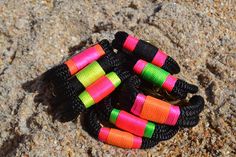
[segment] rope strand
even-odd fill
[[[56,117],[54,117],[60,121],[65,122],[66,122],[77,118],[80,113],[84,111],[91,106],[99,102],[107,96],[111,94],[119,84],[129,77],[130,77],[130,73],[128,71],[124,71],[120,68],[116,67],[118,68],[114,68],[114,72],[112,72],[102,77],[86,88],[86,90],[76,96],[72,96],[60,104],[60,107],[57,108],[55,112],[56,113]]]
[[[68,79],[80,70],[90,63],[96,60],[102,56],[107,53],[111,53],[113,51],[112,48],[109,43],[108,40],[105,39],[93,46],[86,49],[80,53],[77,54],[73,56],[68,60],[62,64],[55,67],[49,70],[45,73],[44,81],[53,83],[55,86],[62,83]]]
[[[72,77],[64,82],[56,88],[55,87],[55,92],[57,96],[59,99],[64,98],[68,98],[72,96],[78,95],[78,93],[82,92],[88,86],[107,73],[111,72],[113,69],[113,68],[122,64],[119,59],[116,58],[116,54],[114,53],[110,53],[95,61],[93,62],[88,65],[83,69],[77,73]]]
[[[109,128],[101,127],[97,114],[99,112],[96,112],[94,107],[91,107],[85,114],[85,130],[93,137],[97,139],[101,140],[106,143],[114,145],[119,147],[126,148],[136,148],[145,149],[153,147],[158,143],[158,141],[154,141],[150,139],[146,138],[142,138],[129,134],[125,131],[121,131],[117,129]],[[99,139],[99,134],[101,137],[101,133],[100,135],[102,129],[104,129],[108,130],[107,135],[103,134],[103,139],[100,137]],[[130,136],[131,136],[133,140],[138,138],[139,140],[140,138],[138,147],[137,145],[137,141],[133,141],[131,145],[130,144]],[[114,131],[117,133],[115,134],[110,134],[111,129],[112,129],[112,133]],[[110,140],[114,138],[117,140]],[[129,137],[127,139],[127,133]],[[121,139],[122,141],[122,142],[120,141]]]
[[[178,131],[178,127],[163,125],[154,124],[130,114],[122,110],[118,110],[112,107],[112,97],[110,96],[102,101],[97,108],[98,115],[99,119],[100,119],[104,121],[109,121],[119,128],[129,132],[136,135],[143,137],[147,137],[150,138],[155,141],[156,140],[160,141],[170,139],[167,137],[173,137]]]
[[[158,123],[162,123],[172,125],[177,125],[181,127],[191,127],[196,126],[199,120],[199,115],[203,109],[204,105],[204,99],[200,96],[197,95],[192,97],[189,101],[189,105],[179,106],[172,105],[170,104],[149,96],[139,97],[141,98],[137,97],[142,93],[131,83],[136,79],[138,79],[137,76],[132,76],[131,78],[127,79],[119,89],[116,94],[120,95],[116,96],[120,104],[124,105],[128,111],[130,111],[136,115],[137,115],[145,119],[153,121]],[[137,106],[137,102],[135,101],[139,101],[139,107]]]
[[[175,74],[180,72],[180,68],[176,61],[174,59],[167,55],[162,51],[153,45],[145,41],[141,40],[138,39],[130,35],[125,32],[118,32],[115,34],[115,38],[112,42],[113,47],[119,50],[125,49],[127,52],[135,54],[138,57],[152,63],[161,68],[171,73],[171,74]]]

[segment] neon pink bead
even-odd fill
[[[136,149],[141,148],[142,142],[142,138],[140,137],[134,136],[133,140],[133,144],[132,148],[138,148]]]
[[[130,35],[129,35],[125,41],[123,45],[123,48],[131,52],[133,52],[139,40],[136,38]]]
[[[143,70],[147,64],[147,62],[143,60],[139,59],[141,60],[138,60],[136,64],[134,65],[133,69],[137,74],[141,74]]]
[[[177,106],[171,105],[171,106],[167,120],[166,120],[165,124],[170,125],[175,125],[178,120],[180,113],[180,111],[179,106]]]
[[[110,128],[102,127],[99,132],[98,139],[103,142],[106,142],[110,131]]]
[[[91,47],[87,49],[86,49],[78,54],[74,56],[71,58],[76,65],[78,69],[78,71],[80,70],[90,63],[100,58],[101,56],[101,54],[97,51],[96,46],[96,45]]]
[[[146,124],[148,123],[147,121],[137,117],[129,113],[124,111],[120,111],[119,115],[118,116],[115,124],[117,127],[134,134],[142,137],[144,135],[145,127],[146,129]]]
[[[86,90],[94,100],[95,103],[97,103],[107,96],[113,91],[115,90],[115,86],[112,83],[106,76],[103,76],[94,83],[86,88]]]
[[[158,66],[158,67],[162,67],[164,64],[167,57],[168,57],[163,51],[159,50],[158,51],[152,61],[152,63]]]
[[[131,109],[131,112],[136,115],[139,116],[141,113],[143,107],[144,101],[145,103],[146,96],[140,93],[140,94],[137,95],[134,103]]]
[[[162,87],[168,91],[169,92],[171,92],[173,89],[177,80],[178,79],[171,75],[168,75],[167,78],[163,84]]]

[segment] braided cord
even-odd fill
[[[135,135],[137,135],[144,138],[149,138],[152,140],[160,141],[169,139],[167,138],[169,137],[173,137],[178,129],[178,127],[175,127],[163,125],[159,125],[140,118],[126,112],[127,111],[117,109],[112,107],[113,98],[114,97],[110,96],[109,97],[103,100],[97,108],[98,115],[99,119],[103,120],[104,121],[109,121],[115,125],[117,127],[121,129],[129,132]]]
[[[85,114],[85,128],[88,133],[95,138],[98,139],[103,142],[106,143],[119,147],[124,148],[144,149],[153,147],[154,146],[158,143],[158,140],[154,140],[156,141],[146,138],[141,138],[137,136],[131,134],[127,132],[112,128],[103,127],[102,128],[100,124],[97,116],[98,112],[95,112],[95,110],[92,106]]]
[[[140,58],[145,60],[148,62],[152,62],[152,64],[153,64],[164,69],[172,74],[175,74],[180,72],[180,68],[176,61],[165,53],[165,52],[162,51],[155,46],[143,40],[141,40],[125,32],[118,32],[115,34],[115,38],[112,42],[113,47],[119,50],[121,50],[123,49],[129,52],[134,54]]]
[[[140,93],[136,86],[132,84],[132,82],[136,82],[139,80],[137,77],[133,76],[131,77],[125,81],[119,90],[119,94],[118,100],[120,104],[125,105],[125,108],[129,111],[136,115],[148,120],[169,125],[177,125],[181,127],[191,127],[197,124],[197,120],[199,116],[199,114],[203,109],[204,103],[204,99],[200,96],[193,96],[189,101],[189,105],[180,106],[172,105],[163,101],[153,98],[149,96],[148,97]],[[148,100],[153,100],[151,101]]]

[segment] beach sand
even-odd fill
[[[70,157],[77,156],[141,156],[235,156],[236,150],[236,48],[236,1],[231,0],[217,2],[211,1],[195,1],[191,0],[187,2],[177,1],[144,0],[140,1],[132,0],[79,0],[68,1],[64,0],[0,0],[0,125],[0,156],[21,156],[25,157],[38,156],[66,156]],[[199,86],[198,94],[203,96],[206,102],[204,111],[201,113],[199,125],[191,129],[182,129],[176,136],[169,140],[161,142],[151,149],[143,150],[131,150],[123,149],[104,144],[89,136],[82,127],[80,117],[75,122],[61,123],[53,120],[49,112],[48,99],[49,94],[46,93],[41,77],[45,71],[62,62],[76,50],[81,50],[105,37],[111,41],[118,30],[125,31],[154,44],[178,61],[181,67],[181,73],[176,76]],[[190,94],[187,99],[191,98]]]

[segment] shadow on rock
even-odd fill
[[[48,111],[47,109],[48,114],[53,116],[55,113],[53,112],[57,104],[55,104],[55,98],[56,98],[54,94],[53,93],[53,89],[52,85],[44,80],[45,74],[45,73],[40,76],[32,80],[26,82],[22,84],[22,88],[26,91],[30,93],[34,93],[37,92],[37,94],[34,98],[34,102],[37,104],[41,103],[43,105],[48,106]]]
[[[50,69],[44,73],[40,76],[32,80],[26,82],[22,84],[22,88],[26,91],[30,93],[34,93],[37,92],[37,94],[34,98],[34,102],[37,104],[42,103],[40,104],[44,105],[48,107],[47,113],[52,116],[54,122],[55,118],[56,112],[56,110],[60,105],[59,99],[56,96],[54,92],[54,88],[51,82],[50,84],[47,77]],[[83,40],[85,41],[82,41],[76,45],[68,48],[68,57],[71,57],[74,53],[75,55],[76,51],[80,50],[87,44],[87,40]]]
[[[3,143],[1,147],[0,148],[0,156],[4,157],[11,156],[15,156],[15,155],[17,151],[16,147],[17,148],[18,148],[20,144],[21,143],[25,141],[30,139],[32,137],[28,135],[20,135],[16,133],[14,133],[14,136]]]

